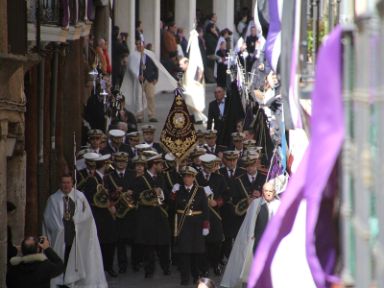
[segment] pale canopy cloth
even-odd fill
[[[75,202],[75,212],[73,218],[76,234],[70,253],[67,266],[65,273],[51,280],[51,288],[61,285],[66,285],[70,287],[83,288],[104,288],[108,287],[105,276],[101,252],[95,222],[89,205],[87,200],[82,192],[73,189],[68,195]],[[43,223],[43,232],[48,238],[52,247],[63,260],[65,249],[63,220],[64,210],[64,198],[65,194],[59,190],[49,197],[44,214]]]
[[[221,287],[243,287],[243,283],[246,283],[246,278],[249,272],[253,257],[254,231],[256,220],[262,204],[261,197],[252,201],[247,211],[247,213],[238,233],[227,264],[221,283]]]
[[[206,122],[208,118],[203,112],[205,107],[205,92],[204,71],[204,67],[198,41],[198,34],[196,30],[191,30],[187,50],[189,53],[189,62],[188,67],[184,75],[183,81],[183,85],[185,101],[188,107],[190,112],[193,113],[195,121],[201,121]]]
[[[144,111],[147,107],[147,103],[146,99],[143,94],[142,87],[138,79],[139,78],[140,68],[141,53],[135,49],[129,56],[128,61],[128,66],[124,76],[122,84],[120,89],[122,93],[126,98],[126,108],[137,113]],[[155,54],[151,50],[144,49],[145,55],[151,59],[157,67],[159,71],[159,76],[157,84],[155,86],[155,94],[156,94],[162,91],[172,91],[177,88],[177,82],[168,72],[164,67],[156,58]]]
[[[228,288],[239,288],[244,286],[247,282],[253,258],[254,235],[255,225],[261,207],[265,202],[262,197],[257,199],[253,200],[248,208],[246,216],[240,228],[234,243],[220,286]],[[277,195],[285,191],[288,181],[288,174],[283,174],[267,182],[273,183]],[[275,198],[268,206],[269,215],[275,214],[281,201]]]

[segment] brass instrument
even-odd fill
[[[102,184],[98,184],[96,188],[96,192],[93,197],[93,201],[96,207],[101,208],[108,208],[109,204],[109,195],[108,191]]]
[[[119,218],[124,218],[129,211],[133,209],[136,209],[136,206],[133,199],[131,194],[127,191],[128,192],[122,192],[119,197],[116,203],[115,202],[116,213],[116,217]]]
[[[146,206],[157,206],[162,205],[162,201],[158,195],[156,189],[158,188],[152,188],[154,189],[143,190],[145,191],[141,192],[139,199],[141,204],[145,205]]]
[[[241,216],[245,215],[249,206],[249,198],[243,198],[235,205],[234,206],[234,211],[236,215]]]

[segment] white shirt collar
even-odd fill
[[[257,175],[257,171],[254,175],[251,175],[247,173],[248,178],[251,183],[252,181],[253,176],[256,180]]]
[[[64,193],[60,188],[60,190],[63,195],[63,197],[68,196],[69,196],[70,199],[71,197],[71,200],[75,201],[75,194],[74,190],[75,191],[73,187],[71,191],[69,194]]]
[[[96,173],[103,179],[104,175],[101,171],[97,170],[96,169]]]
[[[190,190],[190,192],[193,186],[193,184],[190,186],[184,186],[186,190]]]
[[[150,170],[147,170],[147,172],[152,178],[158,176],[153,174],[152,174]]]

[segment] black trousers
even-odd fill
[[[114,255],[116,247],[116,243],[100,243],[101,250],[103,259],[104,269],[104,270],[108,271],[109,270],[113,270],[113,263]]]
[[[202,256],[202,254],[192,254],[180,253],[177,258],[179,260],[177,261],[180,272],[181,278],[181,282],[189,282],[190,278],[190,275],[192,275],[193,280],[197,280],[199,276],[199,264],[201,260]]]
[[[141,245],[137,244],[135,244],[133,240],[127,239],[120,239],[117,244],[117,251],[118,265],[121,270],[121,268],[125,268],[128,266],[127,247],[128,246],[132,247],[131,248],[131,264],[133,267],[137,267],[143,260],[143,254]]]
[[[234,240],[232,237],[229,237],[227,236],[224,241],[222,245],[222,248],[221,259],[224,259],[225,256],[228,260],[233,246]]]
[[[206,252],[200,265],[200,270],[204,273],[208,272],[210,265],[212,268],[216,268],[219,264],[221,259],[221,251],[222,243],[221,241],[219,242],[206,242]]]
[[[164,271],[169,270],[170,266],[170,254],[169,245],[153,246],[155,245],[143,245],[143,254],[144,266],[145,272],[149,274],[153,274],[155,269],[155,261],[156,251],[157,253],[160,261],[160,265],[163,270]]]
[[[68,261],[70,253],[72,246],[73,245],[67,245],[65,246],[64,261],[64,266],[66,269]]]

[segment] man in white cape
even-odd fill
[[[124,76],[122,84],[120,89],[126,100],[126,109],[132,111],[133,111],[137,114],[139,114],[147,108],[147,103],[146,98],[143,92],[142,86],[139,81],[140,66],[140,62],[142,55],[140,51],[139,52],[136,47],[131,53],[128,58],[128,66]],[[151,50],[144,49],[143,53],[152,60],[158,69],[159,74],[158,81],[155,86],[155,95],[160,92],[165,91],[174,91],[177,87],[177,81],[169,73],[165,68],[157,59],[155,54]]]
[[[87,200],[83,193],[73,188],[73,180],[71,175],[63,175],[61,178],[61,188],[48,198],[43,220],[43,232],[48,238],[52,247],[61,258],[65,260],[64,219],[65,196],[68,196],[74,205],[73,221],[75,228],[75,235],[69,255],[65,273],[51,280],[51,288],[56,288],[61,285],[73,288],[104,288],[108,287],[105,276],[100,247],[93,215]]]

